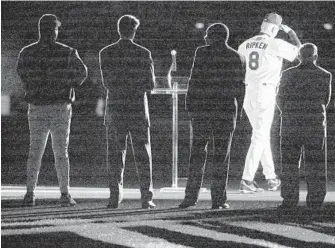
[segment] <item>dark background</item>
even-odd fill
[[[102,117],[97,116],[95,110],[98,99],[103,98],[104,94],[101,84],[98,61],[98,53],[101,48],[118,40],[116,25],[118,18],[125,14],[131,14],[139,18],[141,23],[136,36],[135,41],[151,50],[157,76],[166,76],[171,62],[170,50],[177,50],[178,76],[189,76],[195,48],[204,44],[203,36],[208,25],[215,22],[224,22],[230,29],[230,44],[235,50],[242,41],[258,33],[261,22],[266,13],[274,11],[282,15],[284,24],[288,25],[296,31],[302,42],[314,42],[320,50],[318,64],[330,71],[334,72],[334,55],[335,35],[334,30],[326,30],[323,26],[324,22],[334,24],[335,3],[331,2],[214,2],[87,2],[7,2],[1,1],[1,89],[2,95],[11,95],[11,115],[2,117],[1,126],[1,160],[2,184],[25,184],[25,174],[29,143],[29,132],[26,114],[27,104],[22,101],[23,89],[15,69],[16,60],[21,48],[38,40],[37,21],[45,13],[55,14],[62,23],[58,40],[77,49],[89,70],[89,77],[77,93],[77,101],[74,105],[70,140],[71,186],[107,186],[105,163],[105,133]],[[153,95],[150,102],[151,110],[153,162],[153,173],[156,187],[171,185],[171,135],[172,114],[171,97],[164,95]],[[245,115],[236,133],[232,156],[231,177],[239,179],[243,169],[245,156],[249,145],[251,130]],[[189,131],[187,115],[183,109],[183,96],[180,100],[179,153],[180,166],[179,171],[180,177],[186,177],[189,145]],[[53,156],[49,139],[43,161],[38,185],[58,185],[53,162]],[[329,116],[329,172],[331,180],[335,176],[334,108]],[[273,149],[278,172],[280,174],[279,145],[279,120],[276,114],[272,131]],[[126,185],[137,185],[132,158],[129,155],[125,178]],[[203,22],[205,26],[202,30],[194,27],[197,22]],[[288,39],[286,34],[280,33],[279,38]],[[285,68],[291,64],[284,64]]]

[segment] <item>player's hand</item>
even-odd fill
[[[280,29],[284,31],[286,33],[290,32],[292,30],[289,26],[282,24],[281,23]]]

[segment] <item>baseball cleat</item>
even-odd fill
[[[183,209],[189,208],[193,208],[196,207],[196,202],[187,200],[185,200],[180,204],[179,203],[178,208]]]
[[[218,210],[229,209],[230,208],[229,204],[225,203],[221,205],[212,205],[212,209],[214,210]]]
[[[142,205],[142,209],[152,209],[156,208],[156,205],[152,202],[154,201],[149,201],[147,202],[143,202]]]
[[[119,205],[118,201],[114,201],[116,200],[112,198],[109,198],[109,201],[107,207],[109,209],[117,209]]]
[[[264,189],[259,187],[256,182],[253,181],[241,180],[239,192],[243,194],[248,194],[259,193],[264,192]]]
[[[273,179],[266,180],[268,181],[268,190],[271,191],[275,191],[279,189],[277,188],[279,188],[281,184],[281,180],[277,178]]]

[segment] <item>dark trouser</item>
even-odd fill
[[[150,129],[147,124],[140,120],[131,119],[127,120],[118,121],[116,125],[112,124],[106,126],[107,136],[107,166],[109,179],[110,195],[111,199],[115,201],[115,203],[121,203],[123,196],[123,176],[126,160],[127,144],[128,136],[130,139],[134,158],[140,185],[141,197],[142,202],[146,202],[152,200],[153,195],[152,174],[152,162],[150,136]]]
[[[284,205],[296,206],[299,201],[299,174],[301,166],[305,166],[305,171],[307,186],[307,195],[306,200],[307,206],[313,207],[314,206],[321,206],[324,200],[326,193],[326,184],[327,180],[326,175],[325,158],[323,144],[323,131],[321,127],[310,128],[303,128],[300,126],[301,129],[296,132],[291,134],[285,133],[285,130],[290,130],[283,128],[282,145],[282,178],[281,195]],[[303,125],[307,125],[306,121]]]
[[[226,186],[228,178],[228,174],[230,158],[230,149],[233,133],[231,130],[233,125],[233,121],[227,124],[227,120],[218,119],[214,120],[206,119],[200,119],[194,118],[192,121],[193,134],[192,141],[191,152],[189,160],[189,173],[185,193],[185,201],[197,202],[201,186],[203,181],[204,172],[206,165],[209,145],[209,141],[213,141],[213,164],[211,186],[211,191],[212,205],[223,205],[226,201],[227,197],[226,192]]]

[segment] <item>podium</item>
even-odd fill
[[[187,94],[188,86],[188,77],[172,77],[171,82],[172,88],[166,77],[156,77],[156,84],[154,88],[151,92],[151,94],[171,95],[172,99],[172,184],[171,188],[162,188],[161,191],[175,191],[184,190],[184,188],[178,188],[178,96]]]

